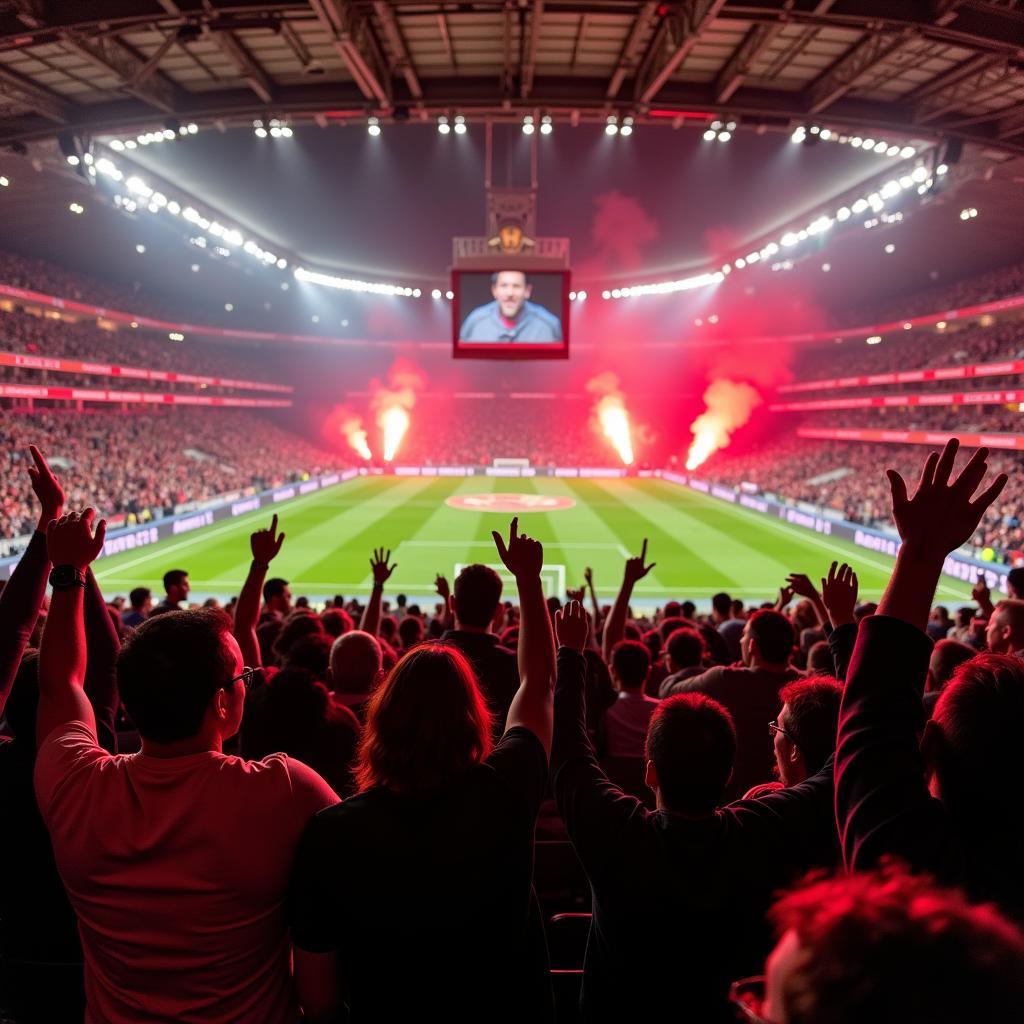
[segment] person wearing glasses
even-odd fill
[[[769,731],[773,741],[778,779],[784,789],[796,785],[817,773],[834,752],[842,689],[841,684],[832,676],[814,676],[785,685],[779,695],[783,703],[777,719],[769,724]]]
[[[86,1020],[116,1024],[156,1019],[229,1024],[294,1024],[299,1012],[292,984],[284,908],[288,876],[302,830],[314,813],[339,801],[332,788],[309,767],[280,753],[255,762],[223,754],[223,744],[237,733],[254,670],[245,665],[228,616],[215,608],[178,611],[149,619],[130,635],[120,654],[116,673],[122,700],[143,741],[140,754],[110,756],[97,743],[95,716],[83,689],[86,655],[82,616],[85,572],[102,548],[105,530],[101,520],[94,533],[92,508],[50,523],[47,535],[53,596],[40,650],[35,785],[40,811],[51,837],[56,862],[78,920],[85,960]]]

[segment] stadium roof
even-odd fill
[[[312,0],[268,4],[238,0],[4,0],[0,5],[0,144],[31,140],[64,131],[80,134],[136,131],[171,119],[231,123],[263,116],[330,119],[426,119],[446,111],[511,120],[535,109],[576,122],[614,115],[682,122],[725,114],[741,122],[785,128],[814,119],[846,130],[900,132],[920,138],[954,137],[1024,154],[1024,12],[1016,0],[685,0],[681,3],[557,0],[449,0],[444,3]]]

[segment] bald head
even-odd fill
[[[380,645],[376,638],[365,631],[355,630],[343,634],[334,641],[330,655],[330,673],[333,690],[338,693],[369,694],[380,676],[382,665],[382,653]]]
[[[1024,649],[1024,600],[1001,600],[996,606],[986,630],[986,639],[989,650],[994,653],[1011,653]]]

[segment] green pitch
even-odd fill
[[[893,560],[843,541],[821,536],[655,479],[610,480],[364,477],[280,504],[277,509],[286,540],[271,572],[289,580],[293,594],[316,597],[366,595],[371,585],[369,558],[375,546],[389,547],[398,566],[387,587],[386,598],[402,592],[421,602],[434,595],[434,576],[440,572],[451,581],[458,567],[471,562],[498,563],[490,531],[507,529],[512,513],[453,508],[445,501],[501,492],[572,500],[575,504],[561,511],[520,511],[520,530],[544,542],[545,587],[564,598],[564,586],[582,586],[584,567],[592,566],[599,597],[611,601],[621,580],[624,557],[638,553],[644,536],[649,539],[648,557],[657,567],[635,588],[635,605],[655,605],[671,598],[690,599],[705,607],[714,591],[725,590],[749,603],[773,598],[789,572],[804,572],[817,582],[833,559],[849,561],[858,572],[862,599],[878,599],[888,579]],[[95,568],[106,596],[149,585],[158,595],[165,570],[179,568],[189,571],[193,598],[237,595],[250,561],[248,533],[270,521],[271,511],[263,510],[143,549],[103,559]],[[937,599],[952,603],[969,596],[967,585],[944,577]]]

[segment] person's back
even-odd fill
[[[291,1022],[299,1013],[292,990],[285,916],[287,880],[300,834],[313,813],[338,799],[328,785],[307,766],[278,754],[256,763],[221,753],[221,741],[236,733],[245,696],[241,655],[222,612],[199,610],[158,617],[139,626],[122,651],[117,671],[122,698],[144,741],[141,754],[110,756],[97,746],[91,716],[60,722],[48,701],[48,674],[40,667],[40,744],[35,773],[36,794],[52,840],[57,864],[78,918],[86,969],[87,1021],[132,1022],[155,1019],[203,1022]],[[55,606],[69,597],[54,593]]]
[[[337,950],[349,987],[349,1011],[353,1020],[418,1019],[431,1006],[449,1020],[466,1019],[462,1007],[478,1006],[481,1020],[534,1020],[544,1016],[549,999],[542,920],[532,890],[533,827],[547,778],[543,747],[524,729],[508,731],[487,759],[441,790],[427,794],[400,794],[378,785],[315,817],[297,861],[292,929],[299,946],[315,951],[322,946]],[[339,878],[341,885],[323,885],[326,877]],[[318,907],[315,921],[307,911],[312,904]]]
[[[645,695],[645,685],[650,669],[650,657],[644,643],[629,640],[617,643],[612,651],[611,676],[619,690],[618,697],[605,713],[604,720],[605,752],[611,758],[642,758],[649,722],[659,702]]]
[[[737,736],[726,710],[701,694],[683,694],[661,702],[651,722],[647,740],[647,782],[657,795],[658,810],[653,812],[609,782],[597,763],[585,732],[582,703],[582,662],[563,647],[559,652],[555,742],[552,754],[555,792],[568,832],[593,888],[593,917],[584,968],[583,1007],[586,1022],[666,1019],[697,1024],[732,1020],[726,999],[731,980],[754,972],[771,941],[763,916],[774,890],[820,856],[827,862],[833,825],[831,767],[794,789],[717,809],[733,764]]]
[[[499,554],[517,580],[522,610],[519,655],[524,678],[509,711],[507,730],[492,750],[492,720],[468,660],[452,645],[425,643],[407,653],[372,694],[356,770],[359,795],[316,816],[307,829],[293,870],[290,921],[296,952],[322,958],[308,999],[303,995],[305,980],[296,972],[303,1005],[315,1004],[315,1021],[343,1018],[354,1022],[422,1019],[432,1011],[449,1021],[542,1021],[552,1017],[551,993],[542,923],[532,888],[533,838],[537,814],[547,784],[547,755],[551,726],[553,643],[540,577],[543,554],[539,543],[517,535],[514,519],[508,548],[499,540]]]
[[[753,786],[773,779],[774,755],[769,725],[777,716],[783,704],[778,694],[783,686],[801,677],[801,673],[788,664],[793,638],[792,626],[781,614],[771,611],[758,611],[746,622],[742,639],[743,666],[716,666],[701,675],[682,680],[671,688],[671,693],[702,692],[722,704],[732,714],[737,734],[737,753],[735,769],[726,791],[726,801],[739,798]]]

